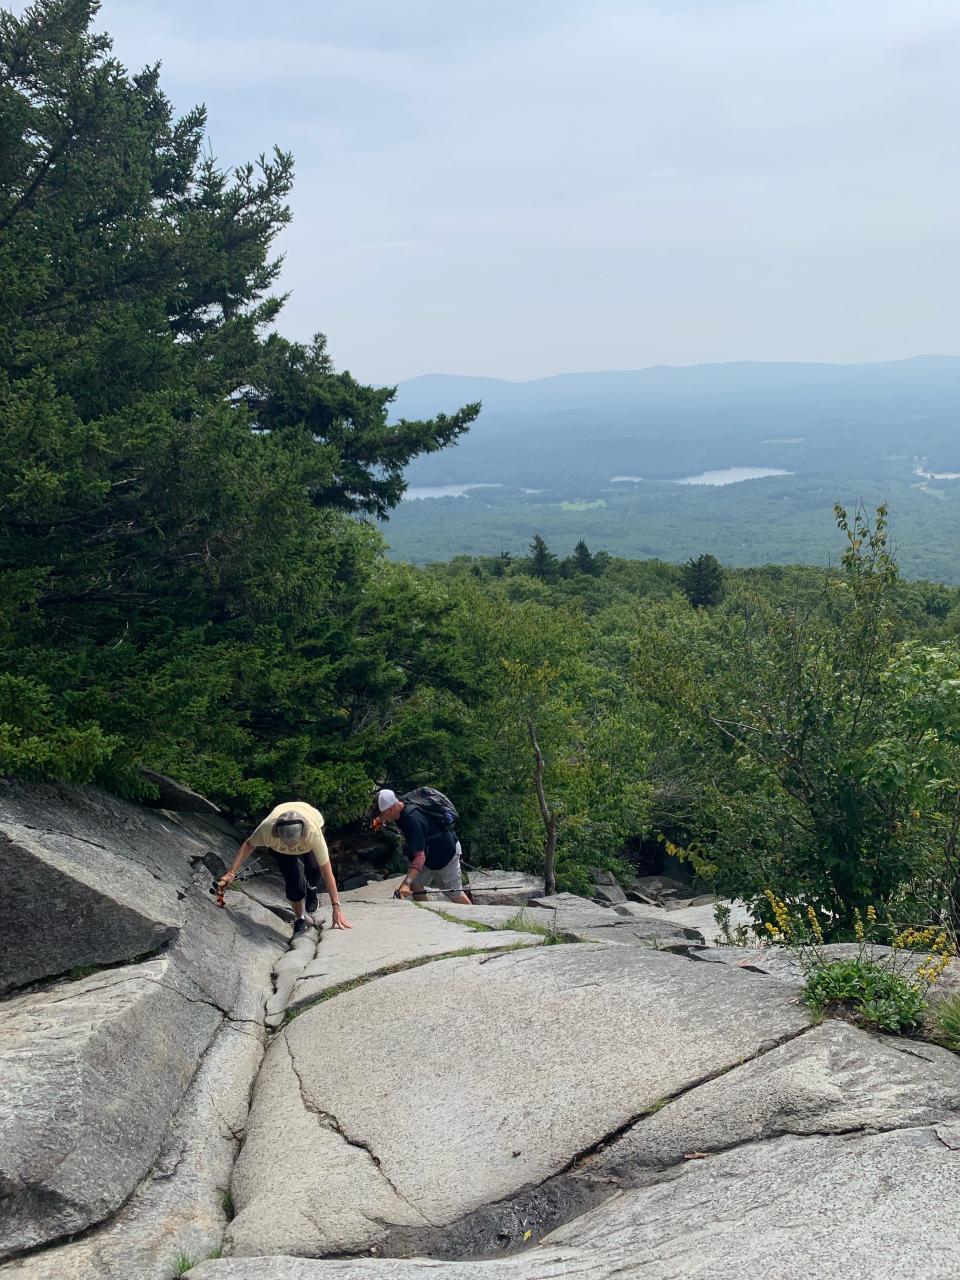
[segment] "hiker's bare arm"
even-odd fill
[[[222,877],[219,882],[221,886],[227,885],[233,881],[239,870],[252,854],[254,846],[247,839],[240,847],[235,857],[232,865]]]
[[[403,897],[409,896],[413,882],[416,876],[423,867],[425,863],[425,851],[421,850],[415,854],[411,858],[408,870],[406,874],[400,883],[397,892]]]
[[[332,866],[328,859],[320,868],[326,888],[331,900],[332,908],[332,927],[336,929],[348,929],[352,928],[343,915],[340,907],[339,894]]]

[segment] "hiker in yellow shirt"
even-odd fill
[[[332,928],[352,929],[343,915],[340,906],[339,895],[323,832],[324,820],[319,811],[304,802],[282,803],[274,808],[240,847],[232,865],[219,881],[221,888],[231,883],[244,862],[261,846],[271,850],[283,876],[286,896],[294,911],[293,937],[306,930],[305,914],[312,914],[317,910],[319,881],[322,876],[332,904]]]

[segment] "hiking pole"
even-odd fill
[[[221,908],[225,908],[225,887],[220,885],[220,878],[206,866],[212,878],[207,890],[215,899],[216,905]],[[264,874],[264,869],[255,864],[237,873],[234,878],[233,883],[251,878],[259,874]]]

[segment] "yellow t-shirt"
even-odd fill
[[[266,847],[277,853],[296,855],[313,851],[320,866],[329,862],[329,854],[323,832],[324,820],[319,811],[304,802],[287,802],[276,806],[259,825],[249,838],[249,843],[255,847]],[[273,834],[273,826],[280,817],[289,813],[295,814],[304,824],[304,835],[299,844],[292,848],[281,844]]]

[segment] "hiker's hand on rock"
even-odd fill
[[[234,870],[230,869],[222,876],[218,882],[220,888],[225,888],[231,883],[232,883],[236,876],[236,872]]]
[[[332,910],[332,928],[337,929],[350,929],[353,927],[346,920],[339,908],[335,906]]]
[[[412,892],[411,888],[406,880],[402,880],[397,889],[396,894],[401,898],[407,898],[411,896]]]

